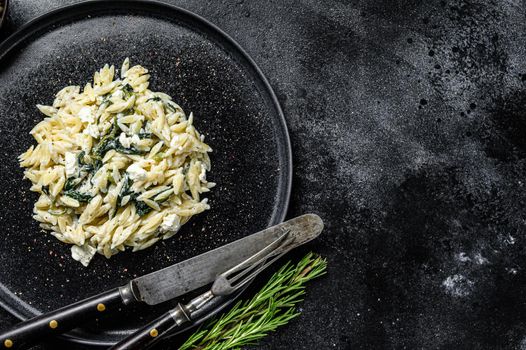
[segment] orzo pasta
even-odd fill
[[[206,172],[210,170],[209,147],[193,125],[193,113],[187,117],[181,108],[167,94],[149,91],[149,77],[147,69],[139,65],[130,68],[126,58],[117,79],[114,66],[105,65],[83,89],[78,86],[68,86],[58,92],[52,106],[37,105],[39,109],[46,117],[30,131],[37,143],[19,157],[26,178],[32,182],[31,190],[41,194],[34,207],[34,218],[55,237],[65,243],[72,244],[72,256],[86,266],[96,252],[109,257],[132,246],[134,252],[149,247],[161,239],[171,238],[192,216],[209,209],[206,199],[201,198],[202,193],[209,191],[215,184],[206,180]]]

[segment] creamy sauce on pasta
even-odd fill
[[[208,154],[211,150],[193,124],[194,118],[192,113],[188,116],[167,94],[150,91],[148,70],[139,65],[130,68],[126,58],[117,79],[115,67],[107,65],[95,74],[93,82],[83,86],[68,86],[58,92],[52,106],[36,105],[46,117],[30,131],[37,143],[19,157],[26,178],[32,182],[31,190],[41,194],[34,207],[34,218],[55,237],[65,243],[72,244],[72,257],[86,266],[97,252],[108,258],[130,246],[135,251],[150,247],[159,240],[170,238],[193,216],[210,208],[206,199],[201,198],[203,193],[208,192],[215,184],[206,180],[206,173],[211,166]]]

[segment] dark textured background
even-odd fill
[[[242,45],[261,67],[282,102],[292,138],[295,166],[293,197],[289,216],[315,211],[325,220],[327,228],[322,238],[310,247],[328,257],[329,275],[310,286],[301,317],[265,339],[257,349],[526,349],[526,226],[524,178],[526,171],[526,2],[518,0],[472,1],[405,1],[383,0],[351,1],[245,1],[166,0],[200,14],[221,27]],[[74,1],[61,0],[12,0],[10,31],[39,14]],[[0,329],[16,320],[0,312]]]

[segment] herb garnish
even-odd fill
[[[50,192],[49,194],[49,186],[41,186],[41,191],[48,196],[49,196]]]
[[[136,212],[139,216],[143,216],[147,214],[152,211],[152,208],[149,206],[144,202],[139,200],[135,200],[135,204]]]
[[[117,116],[115,116],[112,127],[108,133],[104,136],[93,150],[93,155],[95,159],[101,160],[108,151],[112,149],[120,153],[131,155],[141,155],[147,153],[134,147],[127,148],[122,145],[118,139],[118,137],[122,132],[118,126],[117,121]]]
[[[109,93],[105,95],[104,95],[100,105],[101,106],[105,104],[107,104],[106,108],[107,107],[108,107],[114,103],[111,100],[112,95],[113,94]]]
[[[63,192],[64,195],[69,197],[75,199],[80,202],[89,202],[93,197],[93,196],[88,194],[73,190],[67,190]]]
[[[134,91],[133,87],[129,84],[125,84],[122,89],[122,90],[124,94],[124,98],[127,99],[128,99],[133,95]]]
[[[164,100],[160,97],[159,96],[155,96],[155,97],[150,98],[146,101],[148,102],[152,101],[159,102],[163,102],[163,104],[167,110],[168,109],[170,112],[174,113],[177,111],[176,107],[175,107],[173,102],[169,100]]]
[[[133,193],[130,189],[130,188],[133,183],[133,181],[129,178],[128,174],[126,174],[123,179],[123,184],[117,198],[116,205],[118,209],[121,205],[122,198],[126,196],[127,195],[132,195]]]
[[[164,101],[164,103],[165,107],[173,113],[175,113],[177,110],[175,106],[174,107],[171,101]]]
[[[216,350],[239,349],[244,346],[253,345],[270,332],[287,323],[300,314],[295,307],[302,301],[305,294],[305,283],[326,273],[326,260],[309,252],[295,267],[289,263],[285,264],[251,300],[237,303],[230,311],[217,320],[210,323],[195,333],[181,346],[178,350]]]
[[[121,144],[119,140],[115,140],[110,146],[118,152],[121,153],[129,155],[141,155],[146,153],[146,151],[140,150],[132,146],[130,148],[126,148]]]
[[[141,132],[137,134],[139,138],[139,139],[143,139],[150,138],[152,137],[152,133],[146,132]]]
[[[123,184],[117,198],[117,207],[118,209],[121,205],[122,200],[125,196],[129,195],[131,199],[127,203],[134,203],[136,209],[136,213],[140,216],[143,216],[147,214],[152,211],[152,208],[143,201],[136,199],[141,194],[135,192],[130,188],[133,184],[133,180],[130,179],[128,174],[126,174],[123,179]],[[166,199],[156,202],[160,204],[166,200]]]

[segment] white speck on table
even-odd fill
[[[472,293],[475,283],[464,276],[460,274],[454,274],[456,275],[449,276],[441,283],[444,288],[446,293],[454,297],[459,297],[459,298],[468,296]]]

